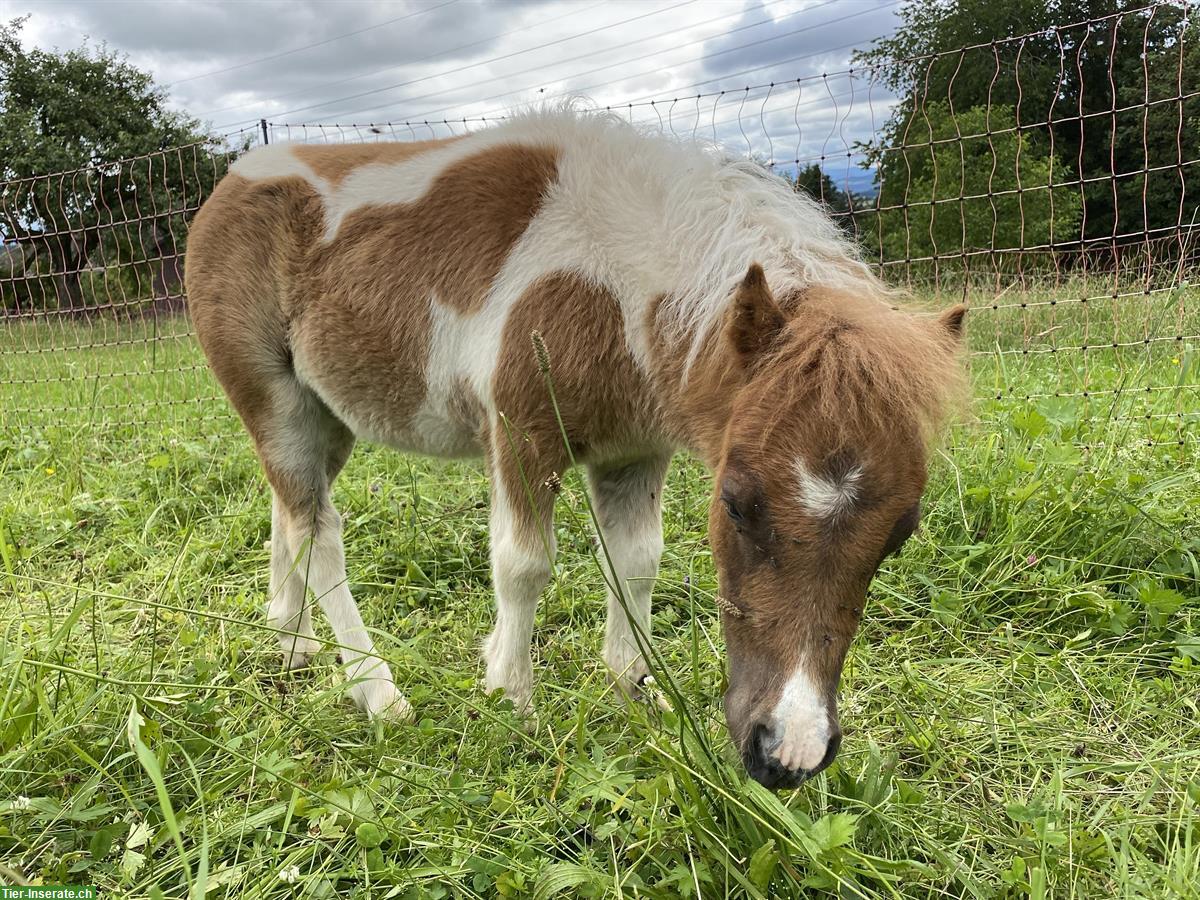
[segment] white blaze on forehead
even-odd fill
[[[802,507],[817,518],[832,518],[844,513],[853,506],[858,497],[859,485],[863,472],[861,466],[855,466],[838,479],[833,479],[814,473],[808,466],[803,459],[798,457],[795,461],[794,468],[798,483],[798,499]]]
[[[792,771],[803,770],[810,771],[820,765],[827,751],[832,732],[827,702],[800,663],[786,683],[774,711],[773,740],[766,748],[768,754],[778,759],[781,765]]]

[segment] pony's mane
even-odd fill
[[[671,226],[669,241],[680,248],[682,271],[690,274],[667,299],[664,310],[668,321],[701,340],[724,316],[735,290],[752,262],[760,263],[773,290],[778,294],[814,286],[822,286],[881,294],[882,290],[868,267],[862,263],[854,246],[814,199],[751,161],[720,157],[713,159],[705,178],[681,178],[671,188],[667,219]]]
[[[734,291],[752,262],[760,263],[777,294],[814,285],[842,288],[883,296],[886,290],[861,260],[856,247],[814,199],[753,161],[735,158],[715,143],[663,134],[660,130],[635,126],[614,114],[589,109],[577,99],[513,115],[501,128],[513,128],[526,137],[543,137],[571,148],[583,147],[593,165],[587,184],[581,179],[569,185],[589,207],[590,217],[607,225],[620,223],[623,209],[632,209],[646,226],[627,238],[640,246],[620,249],[658,269],[670,287],[658,309],[659,326],[691,339],[691,362],[704,339],[723,318]],[[597,246],[604,248],[607,235],[597,235]]]
[[[776,389],[804,399],[814,418],[837,430],[843,440],[859,440],[863,435],[910,427],[928,445],[940,433],[948,418],[962,410],[968,391],[961,338],[951,333],[935,316],[920,310],[878,302],[875,298],[835,291],[818,290],[799,295],[785,341],[764,364],[780,373]]]

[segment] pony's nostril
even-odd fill
[[[765,763],[768,758],[768,752],[770,745],[773,741],[773,736],[764,724],[760,723],[753,726],[748,745],[749,756],[756,763]]]
[[[801,783],[807,775],[803,772],[790,770],[781,763],[777,756],[780,740],[773,730],[760,723],[752,727],[743,755],[743,761],[749,775],[761,784],[769,788],[776,789],[794,787]]]
[[[829,741],[824,756],[818,765],[810,772],[810,776],[818,773],[822,771],[830,765],[836,756],[840,748],[842,737],[841,732],[835,732]]]

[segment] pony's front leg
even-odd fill
[[[659,456],[616,467],[588,467],[593,504],[603,540],[600,555],[608,591],[608,614],[604,658],[616,688],[626,696],[635,697],[648,671],[642,650],[649,647],[650,633],[651,594],[663,547],[661,516],[662,491],[670,456]]]
[[[547,473],[524,453],[519,458],[502,431],[493,443],[490,455],[491,501],[490,530],[492,571],[497,613],[496,625],[484,645],[487,691],[501,689],[521,715],[531,714],[533,681],[531,647],[535,611],[540,594],[550,580],[555,552],[553,528],[553,494],[546,482]]]

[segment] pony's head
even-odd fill
[[[730,679],[724,701],[729,728],[750,775],[768,787],[793,787],[829,765],[842,740],[835,696],[848,646],[862,615],[868,585],[885,557],[897,552],[918,527],[930,441],[963,381],[960,349],[965,308],[960,305],[935,318],[893,308],[885,295],[867,283],[862,290],[810,288],[775,297],[757,264],[736,290],[724,328],[738,386],[718,465],[710,514],[710,540],[717,564]]]

